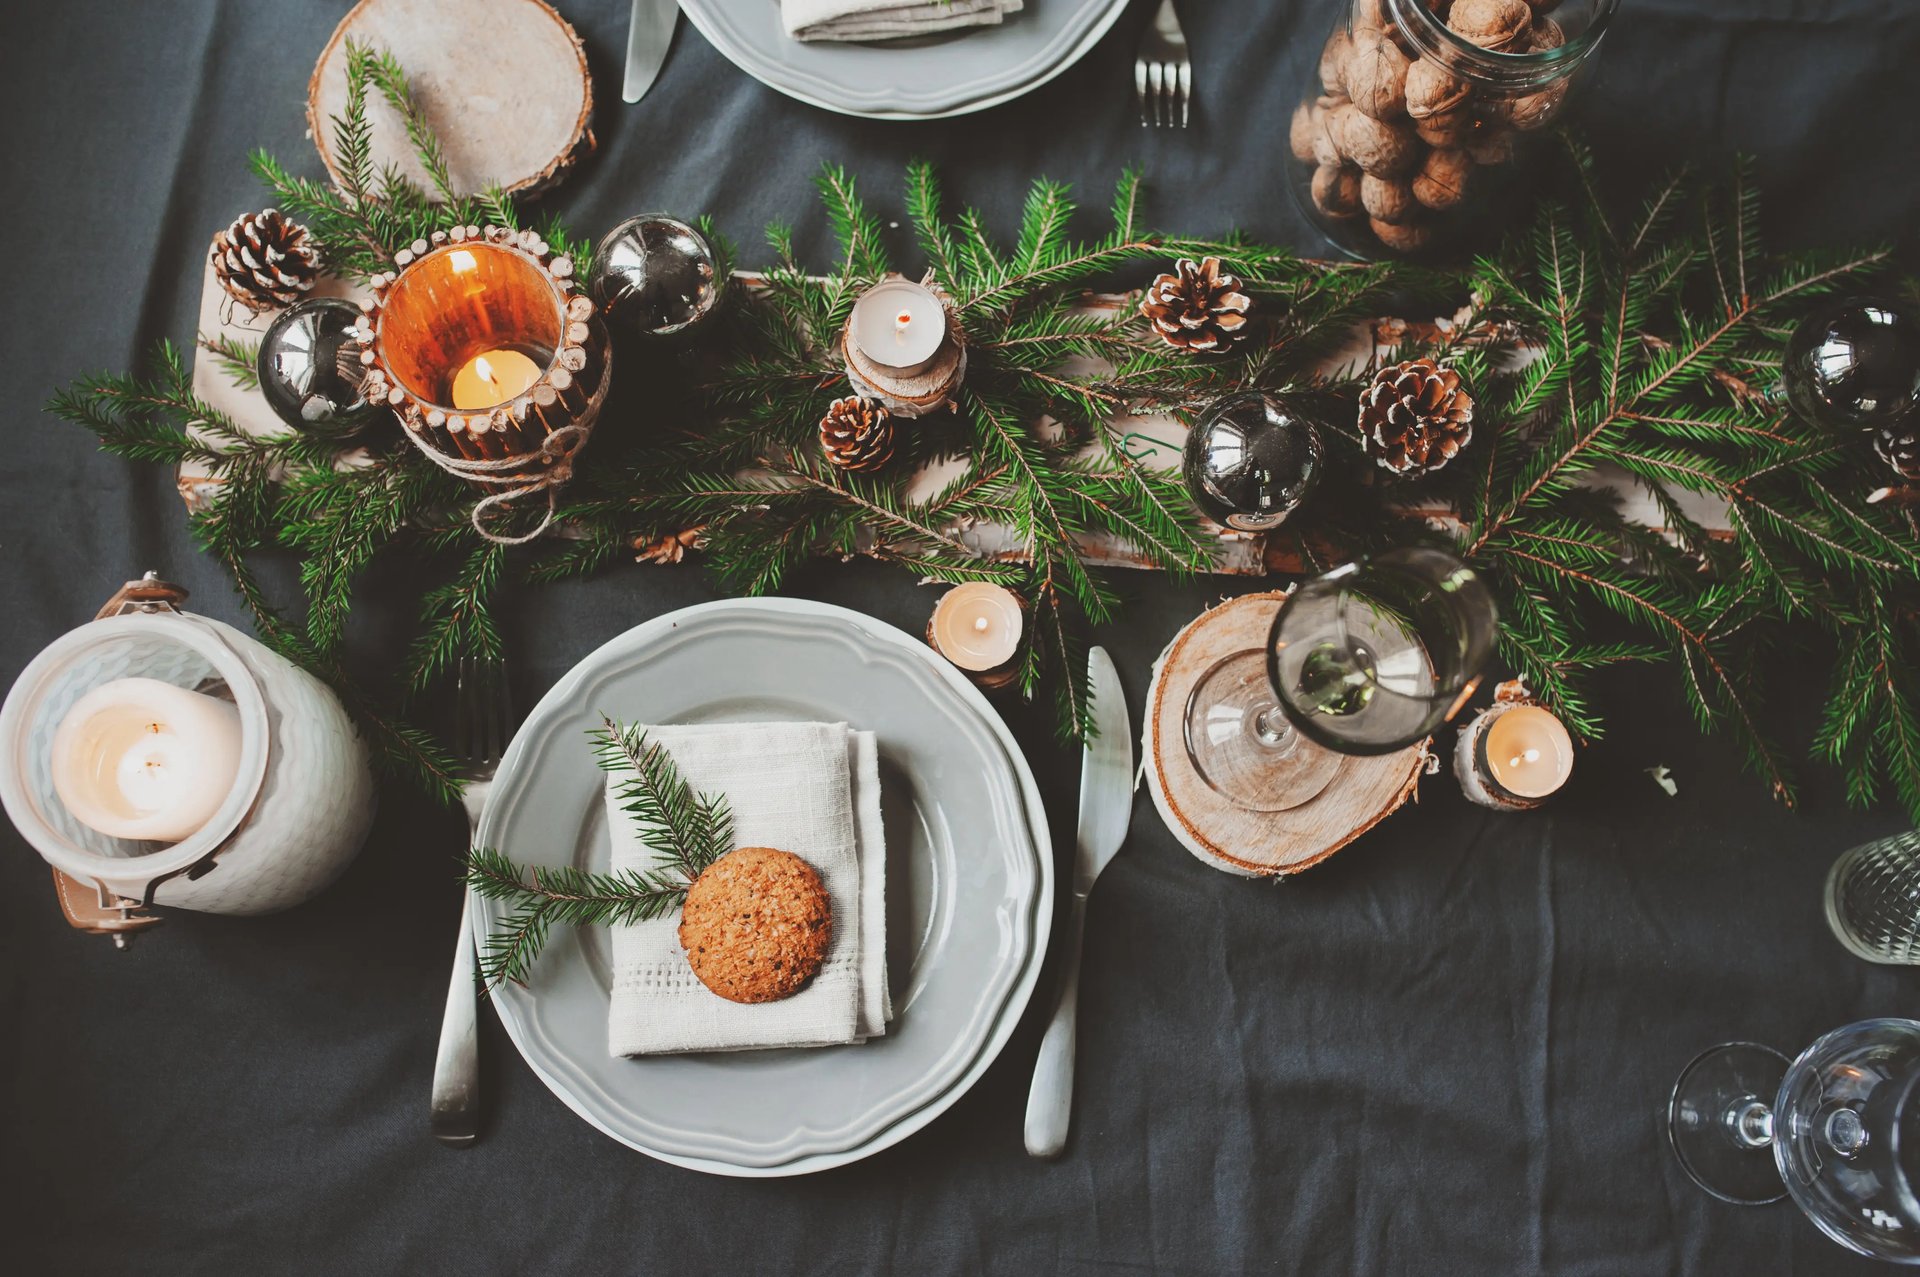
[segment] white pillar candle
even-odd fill
[[[80,697],[60,723],[53,740],[51,767],[54,789],[75,818],[105,835],[134,840],[179,843],[203,827],[215,814],[234,785],[239,767],[242,733],[237,709],[229,702],[150,678],[127,678],[104,683]]]
[[[1024,627],[1024,617],[1018,596],[1002,586],[976,581],[954,587],[941,598],[933,614],[931,630],[934,646],[940,653],[962,669],[979,672],[990,671],[1009,662],[1017,652]]]
[[[850,333],[861,354],[874,363],[895,370],[915,370],[929,363],[940,348],[946,333],[946,312],[939,298],[929,289],[904,279],[885,281],[863,294],[856,302],[851,315]]]
[[[1523,798],[1543,798],[1559,790],[1569,777],[1573,763],[1573,745],[1565,726],[1547,710],[1537,705],[1519,705],[1498,714],[1487,727],[1485,745],[1487,764],[1495,782],[1509,792]]]

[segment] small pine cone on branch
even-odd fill
[[[1909,413],[1877,429],[1873,437],[1874,451],[1881,461],[1902,478],[1909,481],[1920,481],[1920,413]]]
[[[1462,450],[1471,439],[1473,399],[1462,385],[1458,373],[1423,357],[1381,369],[1359,396],[1359,425],[1367,452],[1381,466],[1397,474],[1421,475],[1437,471]]]
[[[680,563],[689,549],[699,549],[702,544],[705,525],[696,525],[679,531],[653,535],[642,534],[632,541],[636,562],[670,565]]]
[[[879,400],[853,395],[833,401],[820,423],[821,444],[827,460],[836,467],[849,472],[872,472],[883,468],[893,457],[896,431],[895,420]]]
[[[209,256],[216,278],[230,295],[256,313],[291,304],[312,288],[321,270],[320,250],[307,228],[287,218],[276,209],[268,208],[255,213],[244,214],[213,238]]]
[[[1242,291],[1241,280],[1223,270],[1219,258],[1208,257],[1199,262],[1180,258],[1173,273],[1159,275],[1147,289],[1139,311],[1167,343],[1177,348],[1200,353],[1225,352],[1244,332],[1252,299]]]

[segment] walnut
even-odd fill
[[[1423,147],[1407,122],[1389,124],[1362,113],[1354,105],[1338,108],[1329,116],[1333,140],[1342,154],[1365,171],[1382,176],[1394,176],[1406,173],[1418,165]]]
[[[1341,164],[1341,157],[1332,139],[1330,128],[1330,109],[1323,105],[1330,100],[1323,97],[1316,102],[1304,102],[1296,109],[1290,122],[1289,143],[1292,154],[1298,160],[1323,166]]]
[[[1526,0],[1456,0],[1449,13],[1447,24],[1457,34],[1472,44],[1494,51],[1506,52],[1526,49],[1532,25],[1532,12]]]
[[[1429,153],[1420,171],[1412,180],[1410,187],[1412,195],[1423,205],[1436,211],[1451,208],[1463,198],[1473,165],[1472,158],[1461,150],[1437,149]]]
[[[1335,219],[1347,219],[1358,215],[1361,210],[1362,175],[1359,170],[1345,166],[1323,166],[1315,170],[1311,186],[1312,197],[1316,207],[1322,214]]]
[[[1344,96],[1349,92],[1344,78],[1346,65],[1351,49],[1351,41],[1345,27],[1336,27],[1323,49],[1319,64],[1319,75],[1326,94]]]
[[[1462,145],[1471,135],[1474,129],[1473,113],[1464,105],[1447,111],[1439,112],[1414,122],[1417,135],[1426,144],[1437,147],[1456,147]]]
[[[1552,122],[1567,98],[1568,86],[1567,81],[1560,81],[1536,93],[1506,100],[1498,104],[1499,117],[1518,130],[1529,131],[1541,128]]]
[[[1433,228],[1415,223],[1396,224],[1370,218],[1369,226],[1376,238],[1389,249],[1400,252],[1414,252],[1424,247],[1432,240]]]
[[[1361,201],[1370,217],[1375,221],[1399,224],[1408,220],[1418,212],[1419,207],[1410,185],[1405,180],[1384,178],[1369,174],[1363,177],[1360,188]]]
[[[1535,16],[1528,47],[1530,52],[1536,52],[1559,48],[1565,44],[1565,34],[1560,25],[1552,19]]]
[[[1379,32],[1361,28],[1353,37],[1345,66],[1344,80],[1348,94],[1360,110],[1377,119],[1389,119],[1405,112],[1407,103],[1405,90],[1410,63],[1408,58]]]
[[[1329,105],[1330,99],[1322,98],[1316,104],[1314,110],[1312,143],[1314,163],[1321,166],[1339,166],[1344,160],[1338,144],[1338,120],[1342,113],[1352,113],[1351,103],[1344,102]]]
[[[1314,104],[1302,101],[1291,117],[1289,139],[1291,152],[1295,158],[1303,162],[1312,162],[1315,158],[1313,142],[1316,125]]]
[[[1405,80],[1406,112],[1417,121],[1461,107],[1469,100],[1472,90],[1468,82],[1452,75],[1435,60],[1421,59],[1410,67]]]

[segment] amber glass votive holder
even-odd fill
[[[463,227],[420,241],[396,257],[397,270],[374,277],[375,294],[357,331],[368,368],[368,399],[392,406],[417,442],[468,462],[505,460],[540,452],[550,436],[566,427],[590,425],[604,398],[609,372],[606,333],[573,277],[571,260],[553,253],[535,234],[498,227]],[[455,380],[482,359],[507,364],[506,351],[525,358],[511,363],[537,371],[537,377],[501,380],[499,402],[462,401]]]

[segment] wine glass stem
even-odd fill
[[[1773,1114],[1769,1106],[1760,1100],[1751,1097],[1734,1105],[1726,1114],[1726,1122],[1735,1141],[1742,1146],[1756,1149],[1770,1146],[1774,1138]]]
[[[1260,710],[1253,716],[1252,725],[1256,738],[1275,755],[1284,757],[1294,752],[1298,744],[1298,735],[1278,704],[1271,704]]]

